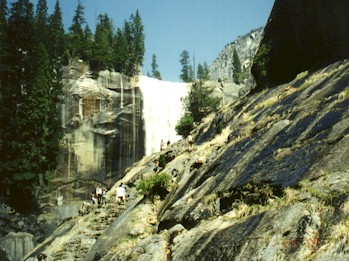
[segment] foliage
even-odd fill
[[[46,13],[46,2],[41,0],[37,10],[37,17],[33,16],[33,5],[27,0],[20,0],[12,4],[6,29],[4,35],[3,55],[0,61],[0,77],[1,81],[0,92],[0,186],[1,192],[8,192],[9,199],[19,208],[30,208],[35,195],[35,188],[48,182],[49,175],[56,167],[59,150],[59,141],[61,137],[61,118],[57,106],[61,92],[61,70],[60,55],[56,49],[55,53],[57,57],[53,58],[52,49],[46,47],[45,39],[37,32],[43,28],[51,29],[52,34],[56,32],[52,23],[53,19],[48,19]],[[23,194],[27,195],[24,201],[18,201],[18,195],[22,196]],[[52,46],[56,43],[52,41]]]
[[[177,134],[183,136],[183,137],[187,137],[193,129],[194,127],[194,118],[191,114],[187,113],[188,114],[183,115],[178,122],[175,128]]]
[[[140,15],[138,9],[135,15],[132,14],[129,21],[124,20],[124,25],[123,29],[118,28],[116,33],[114,36],[113,46],[114,68],[115,71],[121,72],[129,76],[132,76],[139,73],[139,68],[143,63],[144,54],[145,50],[144,43],[145,38],[144,31],[144,27],[142,23]]]
[[[184,100],[184,104],[187,110],[193,117],[195,122],[199,122],[204,117],[213,112],[217,110],[220,104],[221,99],[218,97],[213,97],[212,94],[214,89],[211,87],[205,86],[202,81],[200,81],[193,84],[188,96]]]
[[[269,62],[270,44],[262,44],[258,50],[254,60],[254,63],[260,72],[261,77],[266,78],[267,76],[267,69],[266,69]]]
[[[69,28],[68,43],[68,45],[70,52],[71,57],[76,57],[81,58],[85,55],[83,47],[83,40],[84,36],[82,27],[86,22],[84,15],[84,7],[81,2],[82,1],[78,0],[78,4],[73,19],[72,24]]]
[[[105,70],[107,69],[111,70],[113,65],[112,57],[112,53],[113,31],[111,21],[107,14],[99,15],[99,21],[97,25],[93,44],[92,45],[92,52],[91,56],[90,67],[94,75],[97,75],[99,71]]]
[[[187,113],[182,116],[175,127],[177,134],[185,137],[189,135],[191,131],[194,127],[194,122],[200,122],[202,118],[213,112],[217,110],[221,102],[221,98],[217,97],[213,97],[213,88],[204,85],[202,81],[194,83],[189,93],[185,98],[183,102],[186,109]],[[216,131],[221,133],[221,127],[218,127]]]
[[[183,50],[180,56],[181,57],[180,62],[180,63],[182,66],[181,74],[180,77],[183,81],[188,83],[189,82],[193,81],[193,70],[190,64],[190,56],[188,51],[187,50]]]
[[[112,22],[107,14],[100,15],[95,35],[91,31],[84,18],[84,8],[81,0],[79,0],[72,23],[67,34],[64,30],[61,8],[57,0],[52,15],[47,15],[47,0],[37,0],[35,16],[33,5],[30,0],[20,0],[12,1],[10,10],[6,0],[0,0],[0,192],[18,208],[30,209],[40,189],[47,187],[50,177],[57,165],[57,159],[60,153],[59,143],[63,135],[61,124],[61,113],[59,107],[62,95],[63,65],[68,63],[69,59],[82,59],[89,62],[91,67],[95,72],[105,69],[113,70],[118,67],[121,72],[130,75],[138,74],[138,69],[142,64],[144,53],[144,30],[139,12],[130,17],[123,30],[119,29],[115,35]],[[18,195],[23,199],[22,195],[27,195],[23,201],[18,201]]]
[[[204,64],[205,65],[198,64],[197,75],[197,79],[200,80],[204,81],[209,80],[209,69],[206,61]]]
[[[153,77],[160,80],[162,79],[161,76],[160,72],[158,71],[158,67],[156,59],[156,55],[154,53],[152,56],[152,64],[151,62],[152,73],[151,77]]]
[[[140,182],[137,186],[137,191],[141,194],[148,198],[152,199],[157,195],[163,198],[169,193],[169,188],[171,184],[171,176],[165,173],[161,173],[159,174],[154,174],[147,178],[141,181]]]
[[[240,84],[240,82],[242,78],[242,71],[241,62],[237,52],[235,48],[234,47],[233,56],[233,79],[236,84]]]

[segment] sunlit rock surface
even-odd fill
[[[260,29],[253,30],[249,33],[245,35],[239,37],[234,41],[226,45],[223,50],[219,53],[217,57],[210,66],[209,71],[209,75],[211,80],[218,81],[219,79],[225,82],[233,82],[234,72],[234,61],[233,57],[234,49],[237,51],[241,64],[243,71],[250,72],[254,56],[256,53],[263,34],[263,28],[258,28]]]
[[[312,73],[304,72],[288,83],[263,92],[243,97],[209,116],[193,131],[194,147],[190,149],[185,140],[180,140],[165,150],[144,157],[132,166],[107,194],[108,205],[100,209],[95,207],[64,223],[54,232],[53,236],[37,246],[26,258],[31,259],[46,257],[52,260],[291,260],[348,260],[349,190],[349,164],[347,160],[349,144],[349,61],[342,61]],[[173,182],[170,192],[165,199],[147,200],[137,193],[136,186],[140,181],[154,172],[154,162],[164,154],[167,163],[161,171],[171,175]],[[126,205],[115,205],[115,189],[121,181],[128,186],[128,199]],[[217,132],[217,125],[222,126],[222,132]]]

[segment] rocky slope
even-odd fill
[[[53,236],[37,246],[25,259],[65,260],[70,259],[97,260],[312,260],[349,260],[348,236],[349,214],[349,163],[347,159],[349,147],[349,62],[344,60],[312,73],[305,71],[290,82],[262,92],[244,96],[204,120],[192,133],[195,143],[191,150],[183,139],[163,151],[144,158],[128,169],[107,195],[108,204],[100,209],[85,204],[78,216],[65,222],[55,231]],[[166,166],[160,171],[171,175],[173,182],[169,193],[165,199],[146,200],[135,189],[141,179],[153,174],[154,163],[162,154],[166,160]],[[115,206],[115,188],[121,181],[127,184],[129,197],[125,206]]]
[[[226,45],[224,48],[210,66],[209,71],[210,79],[214,81],[218,81],[219,79],[225,82],[233,82],[233,72],[234,68],[233,63],[234,62],[233,55],[234,49],[236,49],[240,59],[243,71],[250,72],[251,66],[252,66],[253,58],[256,53],[263,34],[263,28],[258,28],[260,29],[253,30],[249,33]]]

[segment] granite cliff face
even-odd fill
[[[349,57],[349,36],[348,32],[349,24],[349,2],[345,0],[339,0],[335,1],[327,0],[276,0],[267,24],[265,28],[263,37],[261,41],[259,50],[253,63],[252,72],[257,83],[258,91],[266,87],[271,87],[291,80],[299,73],[306,70],[315,70],[334,62]]]
[[[50,182],[50,187],[54,190],[51,194],[42,198],[40,202],[44,205],[51,204],[57,206],[59,215],[62,220],[78,212],[78,204],[73,204],[75,200],[79,201],[87,199],[89,192],[98,184],[109,187],[117,180],[121,178],[124,170],[142,157],[145,153],[144,142],[144,134],[142,114],[142,97],[136,80],[114,72],[105,71],[101,72],[96,80],[90,77],[88,67],[82,62],[75,61],[70,66],[65,68],[64,91],[62,107],[62,123],[65,133],[62,143],[62,152],[60,162],[54,177]]]
[[[70,260],[271,260],[349,260],[349,251],[347,246],[349,217],[348,178],[349,163],[347,159],[349,144],[349,61],[341,61],[312,73],[305,71],[290,82],[262,92],[242,97],[209,116],[192,133],[195,142],[193,149],[189,148],[185,140],[181,140],[165,150],[143,158],[132,166],[107,194],[107,205],[99,209],[86,203],[81,207],[79,216],[65,222],[47,239],[33,250],[25,259]],[[172,176],[173,184],[166,199],[146,200],[135,189],[140,181],[154,172],[154,164],[162,155],[167,163],[161,171]],[[115,205],[115,189],[121,181],[127,184],[129,197],[126,205]],[[222,132],[218,132],[217,126],[221,127]]]
[[[224,48],[210,66],[209,71],[210,79],[214,81],[222,80],[226,82],[233,82],[234,69],[233,62],[234,61],[233,56],[234,48],[237,52],[242,66],[242,70],[249,72],[252,66],[253,58],[257,51],[261,38],[262,38],[263,28],[258,28],[260,29],[253,30],[249,33],[226,45]]]

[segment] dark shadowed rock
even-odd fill
[[[306,70],[315,70],[334,62],[349,57],[349,37],[348,33],[349,27],[349,2],[345,0],[332,1],[330,0],[276,0],[267,24],[264,31],[264,35],[261,41],[260,46],[253,64],[252,71],[256,81],[258,90],[290,81],[299,73]]]

